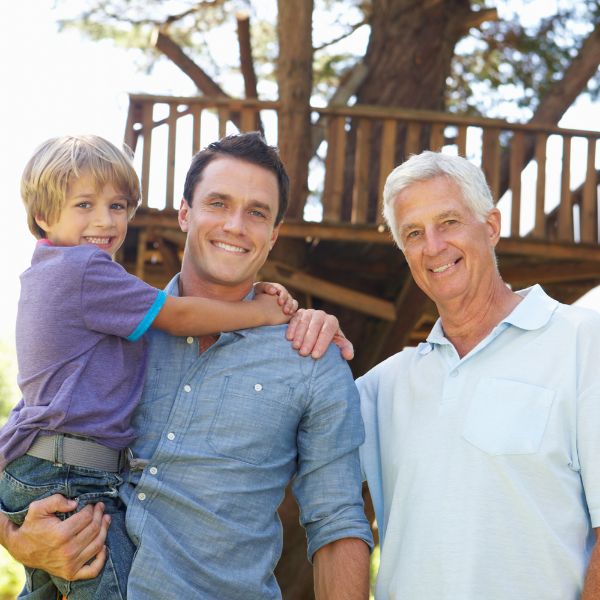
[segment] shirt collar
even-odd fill
[[[534,330],[539,329],[546,325],[554,312],[560,303],[547,295],[539,284],[535,285],[517,292],[523,299],[507,316],[498,323],[498,326],[503,324],[510,325],[526,330]],[[441,319],[438,318],[427,338],[427,344],[440,344],[438,345],[451,344],[444,334]]]

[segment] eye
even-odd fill
[[[111,204],[111,210],[121,211],[127,209],[127,203],[123,201],[121,202],[115,202]]]
[[[406,239],[413,239],[419,236],[420,234],[420,230],[411,230],[413,231],[409,231],[406,235]]]
[[[250,215],[255,216],[261,218],[266,218],[266,214],[262,211],[258,209],[252,209],[249,211]]]
[[[78,208],[86,209],[92,207],[91,202],[87,201],[80,201],[82,202],[78,202],[75,206]]]
[[[224,201],[220,200],[210,200],[208,204],[209,206],[217,208],[221,208],[225,206],[225,205]]]

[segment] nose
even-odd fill
[[[114,222],[114,216],[112,212],[109,207],[98,206],[94,213],[94,224],[99,227],[107,228],[112,226]]]
[[[446,247],[446,243],[443,235],[434,228],[425,232],[425,242],[424,251],[426,255],[431,256],[436,256],[440,254]]]
[[[241,210],[231,210],[226,213],[226,217],[223,226],[224,230],[230,233],[239,234],[244,231],[244,212]]]

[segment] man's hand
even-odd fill
[[[0,541],[15,559],[29,567],[41,569],[53,575],[69,580],[89,579],[98,576],[106,559],[106,548],[104,544],[110,522],[110,515],[104,515],[104,504],[89,505],[64,521],[56,516],[55,512],[70,512],[76,508],[76,502],[57,494],[31,504],[24,522],[19,528],[5,517],[0,515]],[[94,559],[90,564],[85,564]]]
[[[339,327],[339,322],[337,318],[320,310],[310,309],[298,309],[289,323],[286,334],[287,339],[291,341],[294,348],[298,350],[301,355],[306,356],[310,355],[315,359],[321,357],[332,342],[339,347],[344,359],[351,360],[354,355],[353,345],[345,336]]]

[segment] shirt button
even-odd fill
[[[169,432],[167,435],[167,438],[172,441],[173,440],[175,439],[175,434],[173,432]]]
[[[146,498],[146,497],[145,493],[141,492],[143,493],[139,493],[137,496],[140,501],[144,501]]]
[[[459,375],[459,371],[457,370],[450,372],[450,376],[454,378],[458,376]]]
[[[255,391],[259,392],[260,391],[264,388],[263,387],[260,383],[258,383],[254,385],[254,387]]]
[[[157,468],[153,466],[149,470],[150,474],[155,475],[157,474],[158,470]]]
[[[188,344],[192,344],[194,342],[194,338],[190,336],[189,335],[186,339],[186,341]]]
[[[188,393],[190,392],[192,388],[191,387],[190,385],[186,384],[183,388],[184,391]]]

